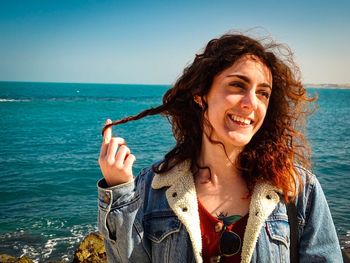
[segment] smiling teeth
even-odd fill
[[[247,125],[251,124],[251,120],[246,118],[245,118],[238,116],[232,115],[230,116],[233,121],[235,121],[243,123]]]

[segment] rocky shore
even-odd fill
[[[102,236],[97,233],[91,233],[84,238],[84,239],[79,245],[74,254],[74,257],[72,263],[107,263],[107,259]],[[34,263],[34,261],[27,256],[23,256],[19,258],[10,255],[4,254],[0,254],[0,263]],[[48,263],[63,263],[63,261],[48,261]]]
[[[98,233],[91,233],[84,238],[84,239],[79,245],[74,254],[74,257],[72,263],[107,263],[106,253],[103,242],[103,237]],[[4,254],[0,254],[0,263],[34,263],[34,261],[27,256],[23,256],[19,258],[10,255]],[[344,263],[350,263],[350,247],[343,247],[342,252],[343,253]],[[48,263],[63,263],[63,261],[48,261]]]

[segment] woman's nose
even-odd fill
[[[241,104],[242,108],[250,109],[255,110],[257,108],[258,100],[256,93],[252,91],[247,91],[242,98]]]

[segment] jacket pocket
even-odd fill
[[[266,226],[267,232],[269,236],[272,240],[277,241],[281,243],[288,249],[289,249],[290,235],[290,229],[287,215],[283,214],[278,214],[280,215],[274,215],[274,217],[273,218],[266,221]]]
[[[144,243],[147,248],[151,253],[152,262],[155,263],[186,262],[188,262],[188,260],[179,257],[181,256],[184,257],[184,255],[178,251],[187,251],[187,247],[182,244],[189,244],[185,242],[183,236],[182,238],[183,231],[181,231],[181,223],[174,213],[171,211],[168,210],[164,211],[159,211],[153,212],[144,216],[144,232],[145,236]]]
[[[144,219],[144,229],[146,237],[156,243],[160,243],[171,234],[176,233],[180,231],[181,225],[180,221],[172,211],[156,211],[158,212],[153,212],[149,214],[145,214]]]

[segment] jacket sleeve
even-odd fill
[[[98,230],[104,237],[108,262],[150,262],[150,257],[143,245],[143,228],[142,224],[143,210],[144,181],[145,173],[141,173],[133,181],[112,187],[108,187],[105,180],[101,179],[98,183]]]
[[[299,250],[300,262],[343,262],[339,243],[335,228],[327,202],[320,184],[316,177],[308,171],[304,171],[308,175],[305,177],[307,182],[304,185],[304,190],[302,199],[299,196],[298,206],[302,207],[302,211],[299,209],[299,239],[300,237]]]

